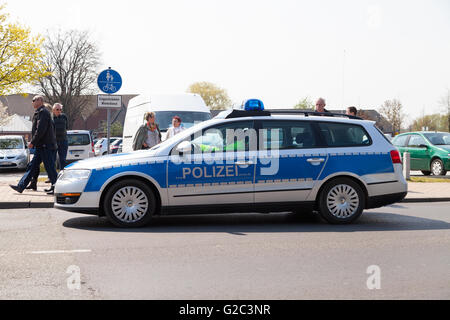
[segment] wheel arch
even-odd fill
[[[369,198],[367,187],[365,183],[361,180],[354,176],[350,174],[344,174],[346,173],[342,174],[336,175],[330,177],[324,181],[323,181],[316,194],[315,199],[315,208],[318,208],[318,204],[320,196],[321,193],[327,184],[331,182],[340,178],[347,178],[355,182],[360,186],[364,193],[365,207],[365,209],[367,209]]]
[[[159,215],[161,210],[162,204],[161,190],[157,187],[156,182],[152,181],[148,178],[136,173],[129,173],[113,177],[113,178],[108,180],[102,188],[100,197],[99,202],[99,212],[101,216],[104,216],[105,214],[103,207],[103,202],[108,191],[114,184],[121,181],[130,179],[134,179],[144,183],[150,187],[156,198],[156,215]]]

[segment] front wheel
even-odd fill
[[[328,222],[332,224],[348,224],[353,222],[361,215],[365,207],[365,199],[363,190],[356,182],[348,178],[338,178],[326,184],[319,196],[319,204],[318,204],[320,215]]]
[[[439,159],[434,159],[431,163],[431,172],[432,172],[434,176],[441,176],[446,175],[446,172],[444,168],[443,162]]]
[[[130,227],[128,228],[143,227],[149,223],[156,209],[156,201],[155,196],[150,187],[141,181],[131,180],[124,180],[116,183],[110,188],[108,190],[103,203],[105,209],[105,213],[110,222],[119,227]]]

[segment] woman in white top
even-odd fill
[[[174,116],[172,120],[172,127],[169,128],[167,132],[166,139],[166,140],[174,136],[184,130],[184,128],[181,124],[181,118],[178,116]]]

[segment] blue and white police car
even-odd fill
[[[402,162],[398,151],[372,122],[349,116],[308,112],[293,115],[264,110],[263,102],[256,100],[247,100],[243,109],[224,112],[217,117],[190,128],[148,150],[83,160],[68,166],[61,172],[55,186],[55,207],[62,210],[106,216],[114,225],[122,227],[140,227],[148,224],[154,216],[171,214],[256,212],[317,211],[327,222],[335,224],[347,224],[356,220],[365,209],[380,207],[400,201],[407,195],[407,184],[402,173]]]

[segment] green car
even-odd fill
[[[397,148],[403,157],[403,152],[408,152],[410,155],[410,162],[411,170],[420,170],[424,175],[428,175],[432,174],[436,176],[445,175],[450,169],[450,133],[442,132],[412,132],[401,134],[395,137],[392,142]]]

